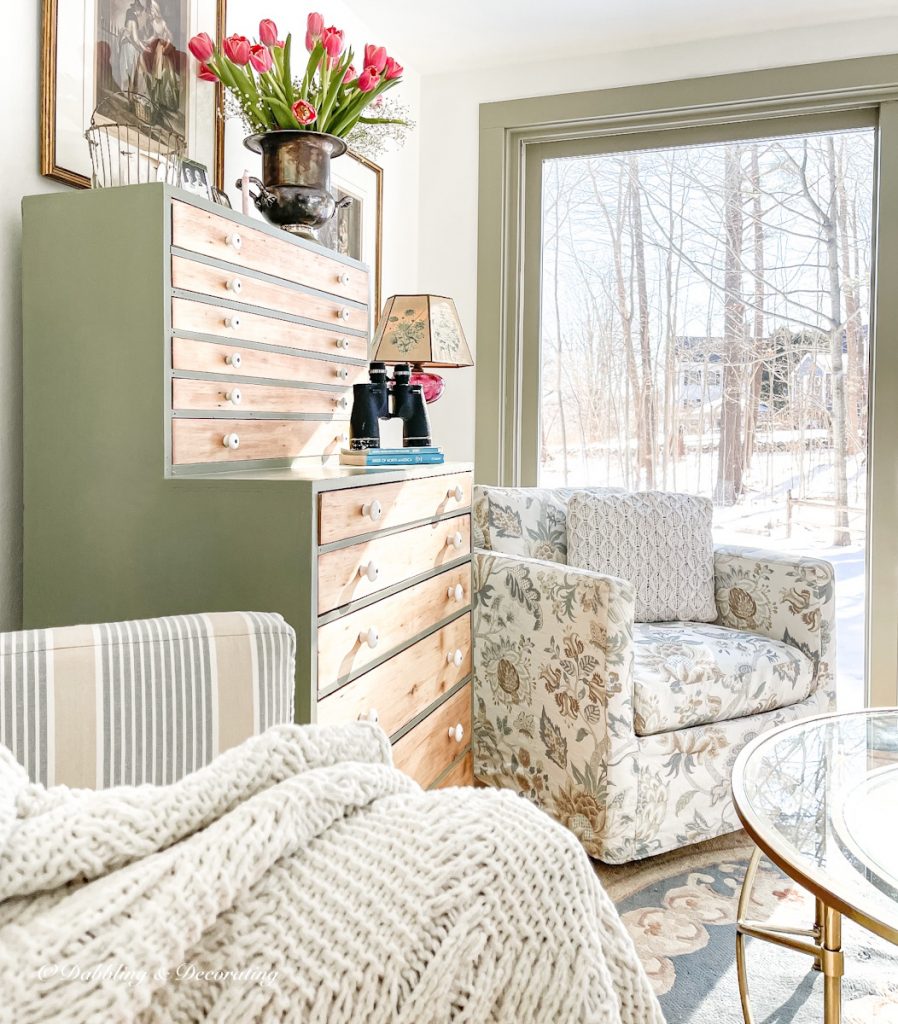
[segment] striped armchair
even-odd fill
[[[295,633],[279,614],[236,612],[201,614],[0,634],[0,742],[9,747],[34,781],[49,785],[104,789],[119,784],[170,783],[208,763],[218,753],[275,724],[293,722]]]

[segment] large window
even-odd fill
[[[867,480],[871,246],[875,132],[869,128],[658,149],[549,157],[541,162],[541,265],[539,329],[538,482],[542,485],[604,485],[701,493],[713,499],[718,541],[822,555],[835,564],[837,575],[837,640],[840,707],[858,707],[864,703],[864,565]]]

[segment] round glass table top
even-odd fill
[[[788,725],[758,737],[741,752],[733,772],[733,794],[740,818],[757,845],[794,878],[829,905],[893,942],[898,942],[898,709],[822,716]]]

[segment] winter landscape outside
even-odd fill
[[[842,710],[863,706],[865,538],[870,282],[874,133],[870,130],[549,160],[543,164],[540,485],[605,485],[702,493],[714,500],[716,541],[827,557],[837,568],[838,705]]]

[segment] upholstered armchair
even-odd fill
[[[566,509],[572,490],[476,488],[474,508],[474,774],[482,784],[513,789],[533,800],[577,835],[590,855],[610,863],[627,862],[739,829],[731,799],[730,778],[736,756],[749,739],[774,726],[833,707],[834,591],[832,567],[824,561],[729,547],[713,551],[714,596],[718,614],[715,623],[636,622],[634,588],[625,580],[567,566]]]

